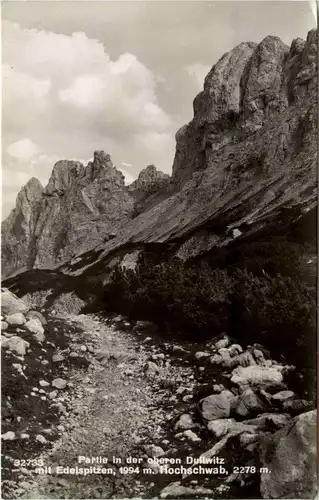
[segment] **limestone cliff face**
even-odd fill
[[[27,184],[23,187],[17,197],[16,206],[2,225],[2,258],[5,257],[2,266],[2,272],[6,275],[18,269],[24,270],[30,267],[33,259],[34,235],[35,229],[38,219],[43,192],[43,188],[39,181],[35,178],[31,178]]]
[[[207,75],[203,90],[194,100],[194,119],[178,131],[176,137],[177,144],[172,179],[173,192],[159,203],[142,213],[118,232],[117,237],[99,247],[98,261],[107,261],[111,253],[128,245],[140,246],[153,243],[168,244],[182,260],[195,257],[216,248],[225,247],[233,242],[257,236],[261,231],[270,230],[287,231],[291,224],[305,220],[314,214],[317,204],[317,68],[316,64],[317,42],[317,30],[311,30],[306,41],[295,39],[289,48],[276,37],[267,37],[258,45],[251,43],[243,43],[222,57]],[[91,264],[85,261],[86,272],[93,272],[95,264],[93,256]],[[77,265],[75,273],[82,273],[81,265]],[[66,269],[72,273],[72,265]]]
[[[75,255],[89,250],[102,241],[116,235],[118,228],[131,218],[136,199],[125,185],[123,174],[113,166],[110,156],[101,151],[95,151],[93,160],[85,167],[80,162],[64,160],[56,162],[48,184],[44,190],[37,179],[31,179],[18,195],[16,207],[2,224],[2,269],[5,276],[33,267],[42,268],[52,268],[70,259]],[[147,194],[164,174],[158,172],[155,167],[141,172],[140,177],[142,182],[136,186],[134,191],[138,194],[140,189]]]
[[[222,57],[206,76],[203,91],[194,99],[194,118],[189,124],[182,127],[176,134],[177,147],[173,168],[173,181],[179,188],[191,179],[193,173],[209,167],[212,162],[220,156],[219,150],[230,144],[242,143],[266,125],[276,120],[279,115],[299,104],[306,106],[306,101],[315,90],[317,82],[316,75],[317,31],[313,30],[309,34],[306,42],[298,38],[288,48],[278,37],[268,36],[258,45],[250,42],[241,44]]]

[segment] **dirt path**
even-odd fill
[[[175,382],[192,379],[192,368],[171,367],[170,362],[156,346],[152,346],[144,339],[123,329],[91,316],[68,316],[67,321],[84,329],[84,337],[91,339],[94,331],[95,340],[100,351],[87,374],[76,372],[72,377],[74,392],[72,396],[72,412],[62,418],[62,425],[66,430],[50,452],[43,457],[44,465],[52,468],[52,474],[43,474],[36,477],[36,484],[22,498],[116,498],[145,496],[154,486],[151,477],[146,477],[141,472],[132,474],[123,473],[122,466],[127,467],[132,465],[125,462],[131,456],[147,458],[143,445],[165,445],[165,424],[174,417],[174,398],[170,389],[161,387],[161,379],[166,381],[173,376]],[[86,457],[104,457],[108,459],[108,465],[97,465],[112,468],[113,474],[102,475],[91,474],[86,476],[76,475],[54,474],[57,466],[72,467],[94,467],[98,464],[78,463],[79,456]],[[161,370],[161,376],[145,375],[145,368],[152,355]],[[113,464],[113,455],[121,460],[121,464]]]

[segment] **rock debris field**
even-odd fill
[[[101,314],[60,315],[32,310],[6,288],[2,291],[2,498],[54,499],[93,498],[300,498],[312,497],[316,487],[315,462],[316,411],[287,386],[287,377],[294,368],[272,359],[267,351],[258,345],[243,347],[225,335],[204,344],[179,343],[172,339],[161,336],[152,323],[144,322],[131,323],[122,316],[105,317]]]

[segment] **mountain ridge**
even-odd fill
[[[140,172],[138,179],[129,186],[125,186],[125,177],[113,164],[110,156],[102,151],[95,151],[93,160],[85,167],[81,162],[70,160],[61,160],[55,163],[48,183],[44,188],[34,176],[20,191],[17,197],[16,206],[2,224],[2,239],[3,243],[2,266],[5,276],[34,267],[52,268],[72,258],[77,251],[86,251],[106,238],[114,237],[119,226],[132,217],[136,201],[143,203],[151,195],[159,182],[163,185],[169,181],[169,176],[157,170],[155,166],[147,167]]]

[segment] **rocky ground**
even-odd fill
[[[4,289],[2,293],[2,390],[3,400],[2,419],[2,494],[4,498],[291,498],[313,498],[315,489],[315,438],[316,412],[310,402],[304,401],[287,386],[287,377],[294,368],[272,359],[267,351],[257,345],[244,349],[226,335],[209,343],[194,345],[161,336],[153,324],[145,322],[131,323],[122,317],[106,317],[101,314],[89,315],[65,315],[35,311]],[[89,469],[86,476],[70,472],[76,466]],[[91,457],[104,457],[105,464],[93,463]],[[105,474],[94,473],[93,467],[105,468]],[[192,463],[190,457],[200,459],[200,465]]]

